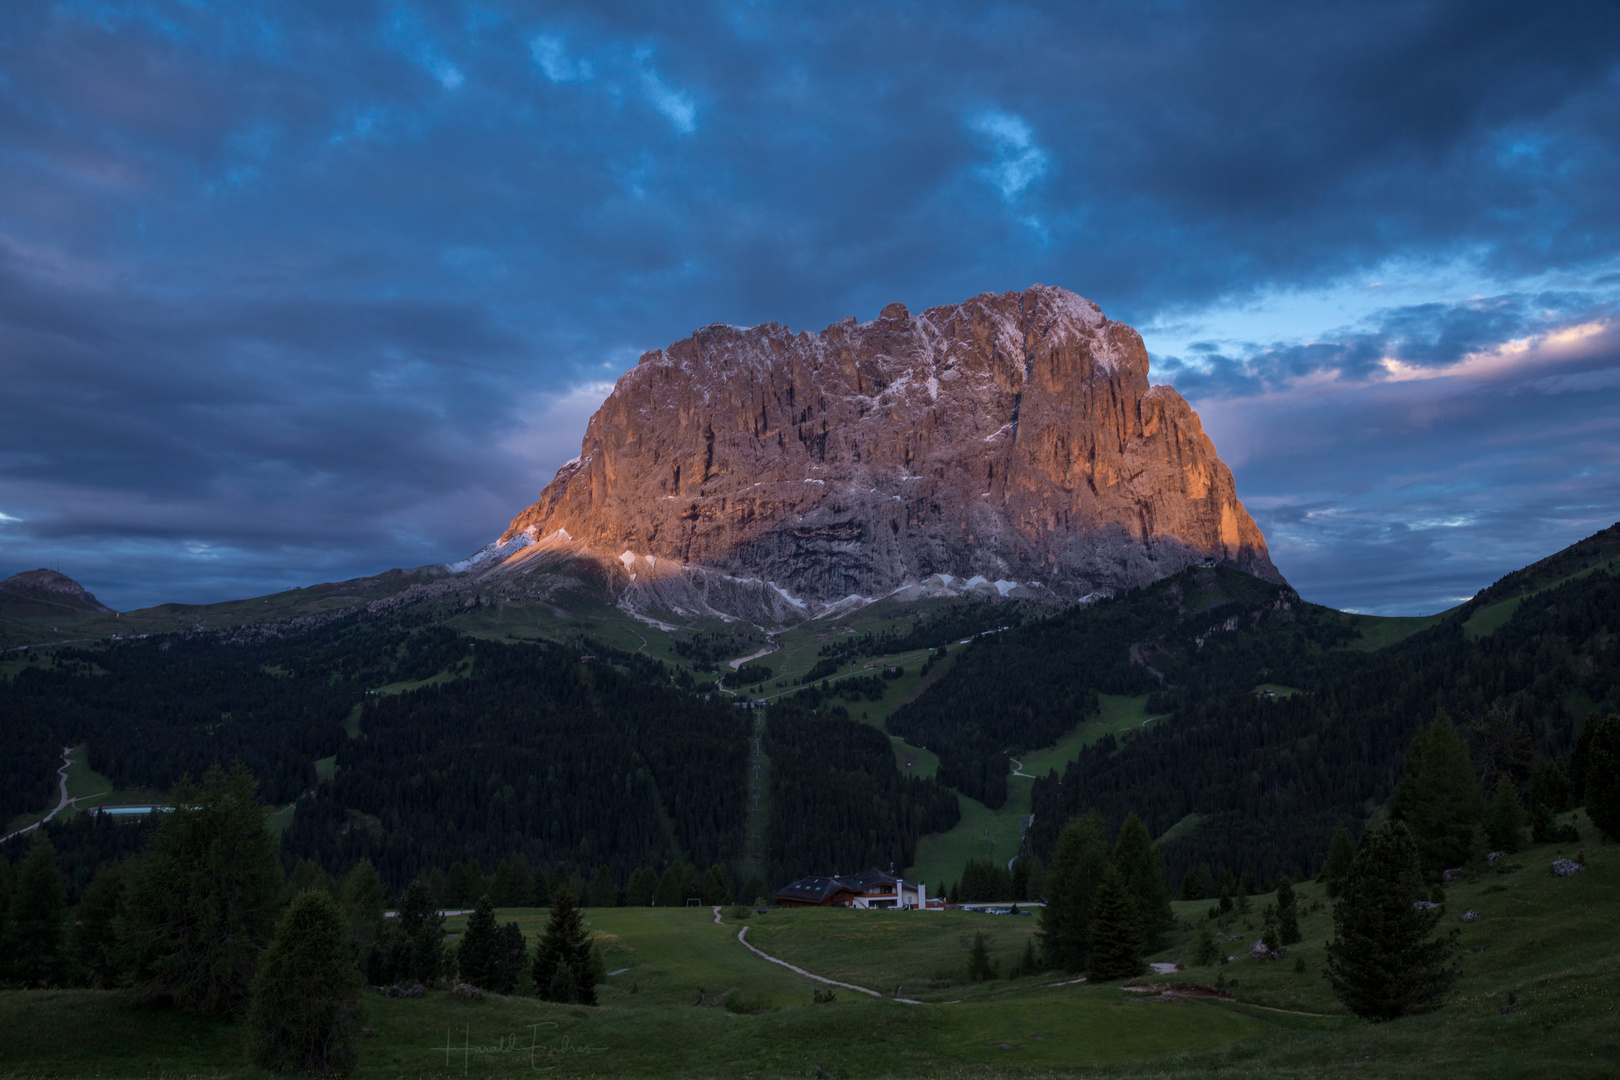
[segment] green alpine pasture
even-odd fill
[[[1331,932],[1331,907],[1315,882],[1297,886],[1304,941],[1277,962],[1246,957],[1270,896],[1253,897],[1252,912],[1212,923],[1231,962],[1127,981],[1147,989],[1070,982],[1066,973],[969,983],[965,965],[974,931],[987,933],[991,958],[1004,973],[1037,927],[1036,915],[783,909],[715,921],[712,909],[586,909],[608,971],[598,1008],[554,1005],[523,996],[467,1001],[436,989],[419,999],[390,999],[370,991],[356,1077],[584,1077],[1344,1077],[1610,1077],[1620,1060],[1620,845],[1536,846],[1449,889],[1444,927],[1460,929],[1462,978],[1446,1006],[1433,1013],[1377,1025],[1347,1015],[1322,977],[1323,944]],[[0,1077],[187,1077],[264,1076],[245,1065],[241,1025],[138,1002],[126,991],[46,990],[0,992]],[[1177,901],[1178,927],[1151,960],[1186,963],[1210,904]],[[744,925],[754,946],[817,975],[871,989],[881,998],[823,985],[756,956],[737,940]],[[1174,981],[1224,987],[1231,1000],[1160,994]],[[517,921],[533,939],[547,917],[540,909],[507,909],[498,918]],[[1587,872],[1555,878],[1548,867],[1558,855],[1585,856]],[[831,989],[833,1001],[816,1003],[816,992]]]

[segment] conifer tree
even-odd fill
[[[1533,762],[1529,786],[1529,801],[1531,808],[1544,807],[1550,816],[1569,810],[1570,782],[1564,770],[1557,759],[1539,755]]]
[[[978,930],[974,936],[968,963],[968,979],[972,982],[982,982],[995,978],[994,969],[989,957],[984,933]]]
[[[1587,724],[1593,729],[1587,744],[1583,762],[1584,799],[1588,817],[1611,840],[1620,839],[1620,715],[1611,713],[1605,719]]]
[[[565,886],[554,892],[549,922],[538,945],[532,972],[537,992],[547,1001],[596,1005],[595,989],[597,974],[591,953],[592,940],[570,890]]]
[[[147,997],[166,997],[187,1010],[230,1013],[245,1004],[259,956],[273,932],[281,872],[275,839],[266,829],[255,780],[240,762],[227,771],[211,766],[199,784],[184,780],[172,792],[169,812],[163,814],[146,853],[130,868],[122,928],[130,969]]]
[[[1486,832],[1491,848],[1508,853],[1518,852],[1521,844],[1521,834],[1526,822],[1526,816],[1514,784],[1508,775],[1499,775],[1496,791],[1490,806],[1486,821]]]
[[[1145,825],[1136,814],[1130,813],[1122,824],[1112,857],[1135,901],[1136,912],[1142,938],[1140,945],[1142,953],[1150,952],[1157,947],[1163,931],[1174,924],[1170,890],[1164,874],[1162,855],[1154,844]]]
[[[9,923],[6,936],[12,977],[31,988],[56,985],[65,981],[69,957],[65,939],[65,889],[53,845],[43,830],[36,830],[34,839],[17,872],[9,907]]]
[[[247,1020],[247,1042],[250,1059],[262,1067],[277,1071],[305,1071],[325,1075],[352,1071],[357,1059],[356,1048],[362,1016],[361,978],[350,956],[346,926],[339,906],[327,893],[315,889],[297,896],[280,922],[253,981]]]
[[[670,863],[660,877],[655,896],[655,907],[674,907],[684,905],[685,895],[683,868],[680,863]]]
[[[552,901],[550,877],[543,867],[537,867],[534,873],[532,889],[529,902],[536,906],[549,907]]]
[[[581,891],[572,889],[572,880],[566,864],[559,861],[555,866],[551,877],[550,890],[554,898],[559,888],[568,887],[576,903],[581,899]]]
[[[1011,978],[1018,978],[1039,973],[1041,969],[1038,956],[1035,950],[1034,937],[1026,937],[1024,949],[1018,961],[1010,974]]]
[[[618,905],[618,889],[607,866],[603,864],[599,869],[590,887],[589,894],[589,907],[614,907]]]
[[[1298,920],[1297,900],[1291,879],[1284,875],[1279,875],[1277,882],[1277,923],[1279,940],[1281,945],[1293,945],[1303,940]]]
[[[394,973],[430,985],[439,979],[444,969],[444,931],[445,917],[439,911],[425,881],[420,876],[408,887],[399,911],[399,925],[406,944],[404,970]]]
[[[1483,823],[1484,805],[1469,751],[1442,708],[1433,724],[1415,739],[1408,753],[1403,776],[1392,797],[1391,818],[1405,824],[1418,848],[1424,871],[1433,874],[1465,864],[1474,849],[1476,829]]]
[[[1048,965],[1068,971],[1080,971],[1085,965],[1088,933],[1092,914],[1092,901],[1109,861],[1109,848],[1104,824],[1100,814],[1093,811],[1067,824],[1059,837],[1045,881],[1046,906],[1041,911],[1039,937]]]
[[[382,935],[389,896],[388,891],[371,861],[363,857],[345,876],[340,891],[340,905],[350,928],[351,937],[358,956],[365,956]]]
[[[723,865],[713,864],[705,876],[701,886],[703,902],[709,906],[730,904],[734,896],[729,874]]]
[[[626,889],[626,906],[643,907],[651,905],[658,888],[658,876],[651,868],[641,867],[632,873]]]
[[[102,865],[87,888],[75,913],[73,936],[73,951],[80,969],[91,986],[98,989],[109,989],[117,985],[122,968],[119,956],[118,922],[123,912],[126,862]]]
[[[457,966],[460,980],[490,991],[495,990],[503,964],[501,933],[494,916],[493,905],[486,894],[479,899],[474,911],[469,917],[457,951]]]
[[[1364,1017],[1387,1020],[1437,1007],[1460,974],[1454,963],[1456,931],[1445,938],[1430,938],[1443,915],[1444,906],[1426,909],[1416,905],[1428,899],[1418,848],[1405,825],[1392,821],[1375,833],[1365,834],[1334,910],[1334,938],[1327,943],[1327,974],[1336,995],[1349,1009]]]
[[[1194,950],[1194,966],[1209,966],[1215,963],[1219,957],[1219,951],[1212,932],[1207,922],[1201,929]]]
[[[527,941],[517,922],[513,921],[501,926],[500,947],[500,966],[491,989],[495,992],[509,995],[515,993],[524,968],[528,961]]]
[[[1342,824],[1335,829],[1331,842],[1323,874],[1325,889],[1329,898],[1335,898],[1339,895],[1356,852],[1347,828]]]
[[[1143,969],[1140,948],[1141,933],[1133,895],[1117,867],[1110,863],[1104,872],[1093,902],[1089,934],[1086,976],[1089,982],[1107,981],[1138,975]]]
[[[736,897],[736,903],[751,905],[758,903],[761,898],[766,896],[766,886],[763,879],[757,874],[750,874],[744,883],[740,895]]]
[[[499,863],[492,880],[490,890],[492,901],[496,907],[513,907],[528,906],[533,898],[533,875],[525,855],[516,853]]]

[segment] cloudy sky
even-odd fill
[[[1143,331],[1155,369],[1197,407],[1285,574],[1312,600],[1383,614],[1435,611],[1620,516],[1620,11],[1612,2],[951,4],[593,4],[6,0],[0,11],[0,573],[57,565],[115,606],[215,600],[464,556],[496,534],[577,448],[586,418],[635,356],[715,321],[815,329],[900,299],[913,310],[1040,282],[1072,288]]]

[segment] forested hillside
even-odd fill
[[[1169,692],[1200,697],[1226,689],[1249,689],[1300,659],[1354,636],[1340,613],[1300,602],[1293,590],[1223,567],[1191,569],[1146,587],[979,638],[959,657],[949,674],[918,700],[895,711],[887,723],[890,731],[939,755],[941,779],[994,809],[1005,803],[1009,755],[1050,745],[1097,709],[1097,693],[1132,695]]]
[[[587,872],[606,865],[621,884],[637,866],[660,866],[682,857],[701,866],[734,861],[740,850],[745,810],[749,720],[743,710],[673,690],[661,665],[625,656],[580,658],[579,651],[552,646],[462,642],[477,657],[470,676],[400,694],[367,698],[360,722],[362,736],[337,750],[337,774],[299,807],[283,845],[291,856],[314,858],[336,874],[366,856],[391,882],[404,883],[425,869],[475,857],[488,867],[517,852],[542,867],[563,862]]]
[[[779,884],[810,874],[855,873],[871,867],[904,869],[912,863],[918,838],[951,828],[960,818],[956,793],[931,781],[901,776],[888,741],[876,728],[849,720],[840,707],[821,717],[792,702],[772,706],[766,726],[765,750],[771,761],[768,851],[771,880]]]
[[[1106,738],[1084,751],[1062,776],[1036,782],[1030,844],[1035,854],[1048,857],[1064,820],[1095,806],[1114,822],[1134,810],[1159,834],[1193,814],[1198,825],[1182,829],[1161,845],[1173,877],[1200,863],[1260,874],[1314,872],[1337,825],[1357,827],[1390,795],[1411,737],[1443,707],[1468,731],[1480,773],[1527,778],[1533,753],[1566,756],[1588,714],[1620,711],[1620,581],[1605,554],[1620,537],[1617,527],[1564,554],[1561,565],[1579,576],[1535,593],[1528,590],[1558,577],[1521,572],[1522,584],[1509,578],[1430,629],[1379,652],[1266,648],[1253,655],[1272,658],[1269,669],[1258,669],[1242,657],[1265,639],[1263,634],[1205,640],[1230,654],[1230,678],[1197,681],[1198,664],[1180,681],[1167,666],[1167,687],[1156,698],[1174,714],[1121,742]],[[1511,616],[1485,633],[1476,617],[1506,593],[1515,600]],[[1300,688],[1300,693],[1275,699],[1250,692],[1264,670],[1272,681]]]

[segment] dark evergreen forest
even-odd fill
[[[1532,752],[1562,758],[1571,750],[1580,724],[1592,713],[1620,712],[1620,581],[1611,564],[1536,594],[1528,591],[1558,574],[1542,564],[1505,579],[1427,630],[1379,652],[1311,648],[1304,639],[1280,649],[1266,643],[1266,612],[1255,622],[1262,632],[1208,637],[1223,665],[1218,673],[1198,664],[1164,667],[1168,685],[1155,699],[1173,715],[1120,743],[1109,737],[1088,748],[1066,771],[1035,782],[1030,841],[1035,854],[1049,858],[1063,822],[1095,806],[1114,825],[1134,810],[1157,835],[1194,813],[1199,826],[1161,845],[1173,881],[1200,862],[1259,875],[1314,873],[1338,824],[1357,830],[1372,808],[1386,801],[1400,775],[1401,761],[1415,733],[1444,708],[1468,732],[1481,776],[1505,773],[1521,783],[1528,777]],[[1509,620],[1486,636],[1471,637],[1464,625],[1481,607],[1517,594],[1522,597]],[[1620,536],[1613,528],[1587,542],[1588,548],[1567,557],[1563,574],[1590,563]],[[1249,691],[1264,679],[1301,688],[1301,693],[1274,700]]]
[[[730,864],[741,851],[747,784],[749,715],[731,705],[678,692],[661,664],[592,647],[593,659],[582,663],[578,649],[467,641],[478,657],[469,676],[393,696],[368,697],[360,720],[361,737],[338,748],[336,776],[300,803],[283,846],[289,857],[312,857],[335,874],[367,856],[389,882],[400,885],[427,869],[474,857],[488,867],[517,852],[537,866],[562,862],[584,873],[605,865],[621,884],[636,867],[686,859],[699,865]]]
[[[849,720],[840,706],[817,715],[795,702],[773,705],[767,720],[764,748],[771,761],[768,843],[770,880],[778,885],[811,874],[855,873],[868,868],[905,868],[911,864],[919,837],[953,827],[961,816],[956,793],[929,780],[904,777],[897,767],[890,742],[877,728]]]
[[[1007,755],[1051,745],[1098,709],[1097,693],[1135,695],[1162,692],[1170,687],[1196,697],[1235,687],[1246,691],[1267,678],[1277,665],[1352,637],[1340,613],[1301,603],[1293,591],[1227,568],[1194,568],[1144,588],[977,639],[958,657],[951,671],[918,700],[895,711],[888,720],[888,730],[939,755],[941,780],[994,809],[1006,803]]]

